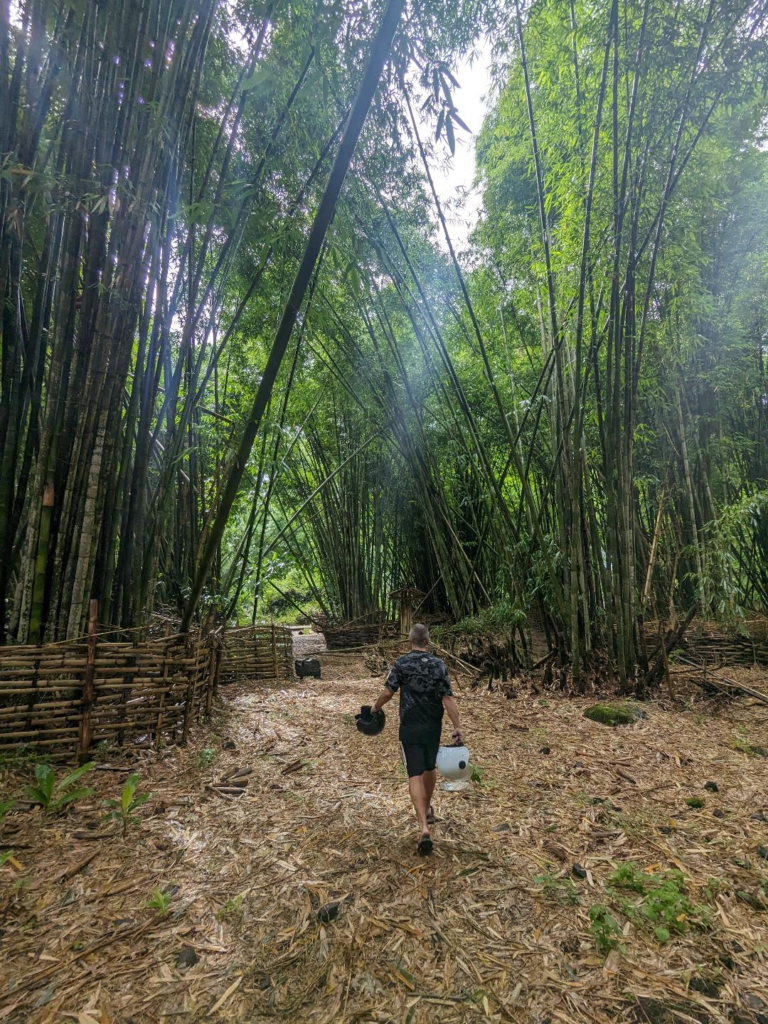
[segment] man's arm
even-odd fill
[[[384,688],[372,707],[372,714],[380,711],[386,703],[390,701],[399,688],[400,682],[397,662],[394,663],[384,684]]]
[[[454,698],[450,695],[447,695],[442,698],[443,705],[449,716],[454,727],[453,734],[453,739],[458,743],[464,743],[464,734],[461,728],[458,711]]]
[[[391,690],[384,688],[380,694],[372,708],[372,713],[374,714],[381,710],[385,704],[389,702],[393,698],[394,694]]]

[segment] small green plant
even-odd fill
[[[0,801],[0,825],[4,820],[10,810],[11,810],[15,803],[15,799],[11,798],[12,799]]]
[[[600,904],[596,904],[591,907],[589,912],[590,924],[590,931],[599,952],[605,955],[619,946],[622,934],[620,926],[607,907]]]
[[[472,770],[471,777],[471,781],[480,784],[482,783],[482,770],[478,765],[473,765]]]
[[[560,878],[551,873],[534,876],[534,883],[542,887],[544,896],[553,902],[577,905],[580,901],[580,897],[572,878]]]
[[[151,909],[155,909],[160,917],[166,917],[170,904],[173,898],[173,892],[162,891],[158,886],[150,898],[146,901],[145,906]]]
[[[705,897],[708,901],[712,901],[721,893],[728,888],[725,879],[715,878],[710,878],[702,890]]]
[[[700,797],[694,796],[686,799],[686,805],[694,809],[699,809],[704,807],[705,803],[704,799]]]
[[[683,934],[690,923],[707,928],[711,919],[711,913],[708,908],[700,904],[693,904],[687,894],[684,877],[681,871],[673,869],[659,873],[646,873],[630,862],[620,866],[607,880],[610,885],[637,893],[641,898],[635,901],[625,898],[620,901],[620,909],[635,925],[652,929],[658,941],[662,944],[666,943],[673,934]]]
[[[57,782],[52,768],[48,763],[36,764],[35,769],[36,784],[26,787],[26,793],[31,801],[42,806],[44,815],[56,813],[75,801],[91,796],[93,792],[92,788],[78,787],[72,788],[79,779],[94,767],[94,762],[88,762],[67,775]]]
[[[235,917],[241,915],[244,898],[244,894],[240,893],[233,898],[229,898],[224,904],[216,913],[216,920],[221,921],[230,917]]]
[[[215,748],[206,747],[201,750],[196,759],[195,763],[198,768],[204,768],[210,766],[214,759],[216,754]]]
[[[127,779],[122,789],[120,799],[111,798],[104,802],[110,809],[105,816],[107,820],[117,820],[121,822],[123,836],[125,838],[129,824],[137,824],[140,819],[134,816],[134,812],[152,797],[153,793],[136,793],[140,776],[136,773],[132,773]]]
[[[627,889],[640,893],[645,893],[650,876],[637,867],[633,862],[627,862],[620,865],[608,878],[608,883],[616,888]]]
[[[11,849],[6,851],[0,852],[0,867],[2,867],[10,860],[14,857],[14,851]]]

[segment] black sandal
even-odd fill
[[[420,856],[427,856],[432,853],[433,847],[433,843],[429,835],[423,835],[418,844],[417,851]]]

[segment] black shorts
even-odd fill
[[[409,777],[419,776],[426,772],[434,770],[436,765],[436,758],[440,742],[440,736],[427,743],[414,744],[401,742],[402,757]]]

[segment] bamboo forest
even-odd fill
[[[179,1021],[586,1024],[761,1024],[768,1015],[768,0],[0,0],[0,1019],[12,1023],[140,1024]]]

